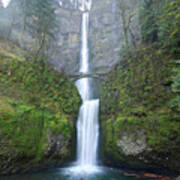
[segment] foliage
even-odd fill
[[[135,162],[134,157],[125,156],[122,152],[122,148],[118,145],[118,141],[123,140],[122,137],[134,135],[135,143],[139,132],[143,132],[146,139],[146,150],[140,155],[144,156],[141,163],[147,159],[146,163],[155,164],[149,161],[161,161],[162,167],[164,159],[160,157],[164,155],[168,157],[167,162],[168,160],[170,166],[179,162],[180,128],[180,79],[179,59],[180,45],[180,0],[141,0],[139,3],[139,19],[138,26],[140,30],[141,42],[131,49],[127,46],[121,52],[121,60],[107,76],[106,80],[102,83],[101,100],[101,110],[100,117],[102,125],[102,140],[103,154],[111,159],[113,163],[120,165],[120,162],[126,162],[131,163]],[[125,18],[122,24],[126,29],[122,27],[127,45],[129,41],[127,34],[127,28],[129,12],[133,10],[130,3],[126,7],[126,2],[122,0],[118,0],[121,11],[119,19]],[[169,159],[175,159],[172,164]],[[159,158],[147,157],[152,155]],[[151,149],[152,153],[146,152]],[[139,158],[135,157],[136,161]]]
[[[42,160],[46,146],[48,132],[57,135],[61,134],[67,140],[72,137],[73,118],[77,117],[80,101],[80,97],[75,87],[65,75],[55,71],[45,63],[42,61],[39,62],[34,60],[20,61],[13,55],[13,61],[11,57],[2,55],[0,58],[0,127],[0,149],[1,147],[0,154],[5,152],[3,152],[4,147],[7,147],[9,153],[15,152],[19,157],[30,158],[33,160]]]
[[[175,51],[177,51],[177,46],[179,46],[180,40],[180,4],[179,0],[167,0],[165,5],[163,6],[162,13],[158,22],[160,27],[161,27],[161,31],[159,37],[160,35],[162,42],[163,40],[163,44],[167,46],[171,46],[174,50]]]
[[[180,40],[180,22],[180,4],[179,0],[165,0],[167,1],[159,0],[141,0],[139,6],[139,24],[141,32],[142,41],[145,42],[151,42],[149,43],[156,42],[160,42],[164,45],[173,47],[177,49],[177,45],[179,44]]]
[[[171,102],[171,107],[173,107],[178,111],[180,112],[180,60],[176,60],[174,63],[173,74],[172,81],[173,79],[172,90],[173,92],[177,94],[177,95]]]
[[[38,151],[40,148],[40,146],[44,146],[45,140],[41,139],[45,136],[42,135],[44,129],[43,124],[42,124],[44,120],[43,116],[43,112],[37,110],[32,106],[28,106],[15,101],[12,105],[16,107],[14,108],[12,107],[14,111],[14,113],[5,112],[1,113],[0,114],[0,121],[1,131],[0,136],[6,139],[9,139],[9,149],[12,151],[19,151],[17,152],[21,154],[21,156],[32,157],[39,155]],[[11,103],[9,104],[12,104],[12,100]],[[5,142],[8,143],[8,141]]]
[[[177,93],[179,93],[179,71],[173,70],[175,73],[172,80],[171,75],[172,69],[171,60],[173,55],[157,46],[152,46],[144,48],[141,46],[137,49],[130,52],[124,58],[107,77],[106,81],[103,83],[103,87],[101,93],[101,111],[100,116],[102,124],[102,132],[104,153],[115,157],[116,160],[122,158],[119,148],[117,145],[117,141],[124,132],[132,134],[133,133],[137,134],[140,130],[145,132],[146,136],[146,142],[148,147],[153,149],[153,151],[158,153],[163,152],[167,153],[177,149],[180,144],[180,131],[179,112],[169,103],[174,99],[177,103],[178,98]],[[172,89],[170,88],[172,83]]]
[[[1,71],[1,76],[0,83],[1,81],[0,88],[2,89],[2,93],[9,96],[14,97],[14,91],[17,91],[15,95],[17,99],[21,98],[20,99],[33,104],[37,107],[43,108],[47,108],[53,112],[58,113],[62,112],[66,114],[76,114],[78,110],[79,101],[79,97],[75,87],[71,84],[69,79],[63,74],[56,72],[44,62],[28,61],[19,61],[10,61],[5,65],[0,67]]]
[[[16,101],[10,99],[8,103],[14,111],[13,112],[6,111],[0,113],[0,123],[1,129],[0,136],[6,139],[9,139],[9,151],[11,152],[15,151],[23,157],[32,157],[37,159],[35,160],[39,160],[42,158],[46,145],[46,139],[45,139],[49,129],[54,133],[60,133],[69,138],[72,131],[72,123],[63,115],[57,115],[42,109],[38,109],[34,106],[25,104],[21,101]]]
[[[161,0],[143,0],[140,2],[139,15],[139,22],[141,33],[142,41],[145,42],[154,42],[158,40],[158,37],[159,27],[157,23],[159,16],[161,12],[161,6],[163,3],[163,1]]]

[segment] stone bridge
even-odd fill
[[[71,75],[70,74],[70,79],[73,81],[77,81],[78,79],[85,78],[94,78],[100,80],[104,80],[105,79],[104,76],[106,74],[100,73],[96,73],[92,72],[90,73],[78,73]]]

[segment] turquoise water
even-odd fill
[[[153,178],[142,178],[127,176],[124,175],[125,171],[120,170],[116,169],[101,167],[97,172],[91,173],[90,174],[85,172],[75,172],[71,169],[67,168],[64,168],[49,170],[37,173],[28,174],[22,175],[17,175],[4,177],[0,177],[0,180],[80,180],[81,178],[84,180],[150,180]]]

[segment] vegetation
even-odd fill
[[[179,156],[180,134],[180,76],[180,58],[179,54],[180,22],[180,5],[178,0],[157,1],[151,0],[144,0],[139,2],[139,23],[141,40],[137,46],[131,49],[128,48],[128,53],[123,53],[123,57],[121,61],[112,71],[107,77],[105,81],[102,85],[101,98],[101,113],[100,113],[102,125],[102,148],[104,155],[109,157],[118,165],[123,162],[131,164],[136,164],[138,159],[133,158],[129,159],[123,155],[120,148],[117,143],[122,136],[124,132],[130,135],[134,134],[134,140],[135,142],[139,132],[145,133],[147,149],[153,150],[153,156],[157,158],[153,158],[151,152],[149,156],[147,151],[143,153],[143,158],[148,160],[151,165],[156,164],[162,167],[166,167],[174,169],[178,169]],[[165,156],[172,160],[173,158],[173,162],[166,162],[164,158],[160,158]]]
[[[109,161],[114,161],[118,166],[121,162],[125,162],[136,165],[135,155],[129,159],[122,154],[122,149],[118,145],[118,140],[126,133],[130,136],[134,135],[134,141],[138,139],[139,132],[144,132],[146,149],[141,158],[147,165],[148,163],[172,169],[179,169],[180,153],[179,149],[180,143],[180,28],[180,0],[128,0],[118,0],[117,3],[119,12],[118,17],[124,41],[122,44],[121,55],[121,60],[107,76],[105,80],[102,84],[101,99],[101,109],[100,118],[102,125],[102,146],[103,155],[107,155]],[[50,0],[15,0],[16,5],[21,9],[22,26],[35,44],[34,51],[28,58],[22,49],[11,43],[0,40],[0,162],[13,154],[20,159],[28,158],[33,160],[33,162],[38,162],[42,160],[48,146],[48,138],[51,134],[55,140],[61,134],[66,144],[72,140],[73,126],[73,120],[77,115],[80,102],[80,97],[75,87],[70,81],[68,77],[62,73],[57,72],[46,63],[47,58],[51,50],[57,26],[54,2]],[[68,155],[71,148],[64,150]],[[12,28],[19,25],[12,23]],[[4,49],[4,43],[8,45]]]
[[[117,144],[118,139],[120,139],[124,132],[130,134],[134,133],[136,137],[140,131],[145,133],[147,146],[153,150],[154,155],[160,153],[171,154],[178,154],[178,148],[180,144],[180,139],[179,104],[179,72],[176,68],[173,70],[174,76],[172,74],[173,65],[171,65],[171,59],[173,59],[172,55],[169,55],[167,51],[163,50],[159,47],[150,46],[145,48],[140,47],[130,54],[125,57],[107,77],[106,81],[103,83],[103,87],[101,93],[101,113],[100,113],[102,125],[102,138],[103,150],[105,154],[112,157],[117,161],[122,162],[122,157],[123,157]],[[125,162],[128,162],[127,158]],[[133,160],[134,164],[135,160]]]
[[[3,37],[7,39],[12,40],[18,44],[24,49],[28,49],[29,55],[36,56],[36,59],[44,60],[52,54],[54,45],[55,36],[57,32],[58,25],[55,12],[55,2],[51,0],[14,0],[9,4],[8,8],[4,9],[0,6],[1,26],[0,25],[1,38]]]
[[[54,41],[54,34],[56,31],[57,25],[56,21],[55,8],[53,5],[53,1],[51,0],[39,0],[35,1],[31,0],[32,1],[26,0],[20,0],[16,1],[21,8],[23,12],[24,22],[23,21],[24,27],[32,36],[36,41],[36,56],[38,56],[42,57],[47,55],[48,48],[49,49],[50,49],[52,41],[53,39]]]
[[[174,67],[172,73],[173,71],[172,82],[173,80],[172,87],[172,91],[178,95],[174,96],[176,97],[172,99],[171,103],[171,107],[177,109],[179,112],[180,110],[180,60],[178,60],[174,62]]]
[[[10,56],[5,51],[0,53],[0,128],[0,144],[0,159],[3,158],[3,154],[8,151],[11,153],[16,152],[21,157],[31,157],[36,160],[40,160],[44,154],[45,149],[47,145],[47,135],[50,133],[56,135],[62,134],[67,140],[72,138],[73,126],[73,119],[77,116],[80,102],[80,98],[76,89],[67,77],[63,74],[55,71],[45,63],[42,61],[38,61],[31,59],[23,60],[15,54]]]

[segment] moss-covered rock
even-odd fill
[[[180,120],[179,109],[171,106],[171,100],[178,95],[172,92],[171,83],[172,85],[172,60],[175,58],[164,50],[158,47],[140,47],[140,48],[128,53],[124,58],[112,71],[107,77],[102,86],[101,95],[101,129],[102,133],[101,144],[102,157],[105,163],[120,166],[129,166],[138,168],[167,168],[171,170],[180,170]]]
[[[67,76],[62,73],[57,72],[50,67],[44,62],[31,59],[23,58],[14,53],[7,52],[1,48],[0,55],[0,174],[23,172],[29,171],[61,164],[64,163],[72,157],[73,146],[72,145],[74,133],[74,123],[78,113],[79,106],[81,102],[80,97],[76,88]]]

